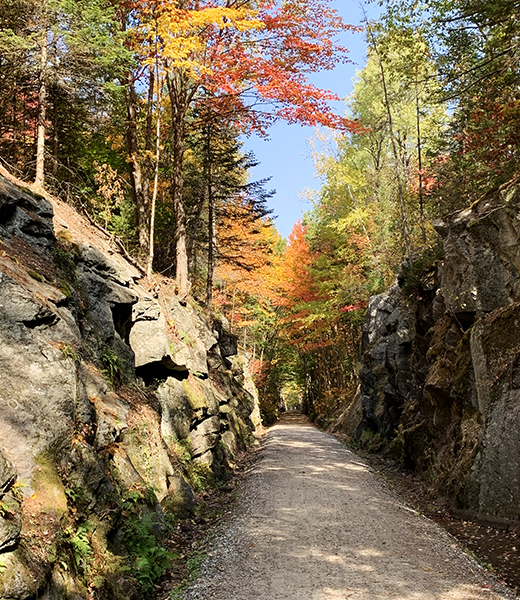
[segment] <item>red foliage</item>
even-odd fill
[[[197,34],[199,43],[188,58],[190,67],[179,68],[186,78],[186,92],[192,101],[198,101],[194,89],[203,89],[204,93],[199,99],[207,104],[210,98],[217,112],[240,123],[245,132],[255,130],[263,132],[273,119],[281,118],[291,123],[303,123],[313,126],[321,125],[354,132],[363,130],[357,122],[335,114],[329,107],[330,100],[339,100],[336,94],[319,88],[308,82],[307,75],[314,72],[331,69],[340,61],[347,61],[347,49],[334,42],[338,31],[356,29],[343,22],[337,11],[329,6],[331,0],[289,0],[279,3],[267,0],[237,2],[226,0],[186,0],[180,9],[169,0],[132,0],[129,4],[139,22],[149,23],[148,30],[154,30],[153,19],[167,13],[171,22],[196,22],[197,15],[208,9],[251,10],[251,19],[256,18],[263,25],[245,31],[239,27],[204,22]],[[162,43],[159,39],[158,52],[163,54]],[[150,54],[155,53],[154,45],[150,43]],[[168,59],[164,64],[168,70]]]
[[[367,306],[367,302],[359,301],[358,300],[355,304],[347,305],[339,309],[339,312],[343,313],[347,312],[351,312],[365,309]]]

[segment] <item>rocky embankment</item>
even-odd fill
[[[168,520],[190,513],[196,489],[224,478],[238,451],[250,444],[260,421],[255,389],[237,352],[236,340],[220,322],[210,326],[196,303],[179,304],[171,281],[157,277],[152,284],[115,248],[113,241],[66,205],[39,197],[0,176],[0,599],[139,598],[148,594],[169,556],[161,545]]]
[[[444,260],[425,268],[415,281],[410,270],[387,292],[371,299],[364,324],[362,369],[360,390],[334,428],[371,451],[385,451],[428,479],[439,493],[451,498],[455,507],[494,524],[520,523],[520,186],[516,181],[470,207],[434,224],[444,245]]]

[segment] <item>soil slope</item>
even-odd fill
[[[233,520],[217,538],[198,579],[185,594],[185,600],[275,600],[288,598],[306,600],[375,600],[392,598],[403,600],[449,600],[514,599],[515,595],[499,585],[476,563],[461,551],[455,540],[431,521],[404,504],[368,466],[333,437],[319,431],[296,415],[288,415],[269,431],[261,457],[247,480]]]

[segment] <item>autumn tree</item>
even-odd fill
[[[518,26],[518,5],[508,0],[494,2],[469,0],[458,2],[450,0],[429,0],[420,4],[406,0],[393,0],[389,5],[384,20],[391,28],[410,27],[428,39],[432,58],[435,63],[440,90],[440,100],[450,107],[450,130],[444,139],[444,145],[439,147],[437,164],[431,174],[436,181],[433,192],[441,213],[468,205],[484,193],[515,175],[519,167],[518,106],[518,76],[520,30]]]
[[[146,51],[142,61],[150,65],[159,56],[165,80],[165,92],[169,100],[167,133],[171,150],[171,171],[172,198],[175,215],[176,261],[176,276],[180,296],[184,297],[189,289],[186,229],[186,210],[183,200],[183,184],[182,169],[186,144],[186,128],[190,109],[201,104],[209,105],[224,119],[241,126],[247,132],[254,130],[264,131],[265,127],[275,119],[282,118],[292,123],[322,124],[346,129],[356,127],[349,120],[338,117],[329,109],[328,101],[336,97],[331,93],[317,88],[307,81],[307,74],[332,67],[344,49],[333,42],[339,29],[347,28],[327,2],[315,0],[294,0],[277,6],[266,0],[239,3],[227,0],[218,2],[189,2],[180,7],[162,1],[151,3],[142,2],[138,5],[136,35],[146,41],[142,46]]]
[[[272,212],[265,204],[273,193],[265,189],[266,181],[249,181],[249,171],[258,164],[252,153],[243,151],[243,144],[239,139],[239,130],[221,121],[218,114],[210,114],[204,109],[195,112],[187,130],[183,177],[184,199],[187,215],[187,235],[192,274],[196,275],[197,268],[205,269],[206,288],[205,293],[207,311],[211,308],[214,269],[218,261],[244,261],[240,254],[243,241],[226,232],[235,219],[245,227],[252,223],[257,223]]]
[[[444,112],[432,100],[425,81],[432,70],[423,41],[408,30],[400,37],[379,29],[377,33],[378,53],[370,50],[367,65],[358,74],[353,93],[347,101],[349,117],[358,121],[365,130],[350,134],[320,131],[312,146],[317,173],[322,181],[322,188],[308,195],[313,207],[292,231],[284,258],[284,272],[280,285],[282,310],[280,337],[294,349],[299,384],[304,393],[304,410],[323,423],[354,393],[363,315],[370,296],[381,291],[393,282],[407,252],[402,233],[402,208],[406,210],[410,239],[416,252],[425,247],[424,236],[431,244],[432,230],[426,223],[429,206],[420,202],[421,175],[419,148],[426,165],[442,131]],[[401,199],[396,180],[397,169],[401,179]],[[380,67],[383,61],[385,85]],[[392,127],[389,122],[389,107],[391,111]]]
[[[264,401],[271,414],[278,404],[276,400],[282,391],[295,387],[300,390],[300,400],[304,412],[323,423],[341,404],[356,385],[354,365],[358,355],[356,350],[364,306],[363,294],[341,287],[350,270],[347,261],[331,269],[330,254],[333,246],[310,221],[311,215],[305,215],[306,224],[296,223],[289,237],[281,265],[273,274],[276,281],[277,331],[276,354],[265,367],[261,385],[261,406]],[[275,381],[279,388],[278,395],[272,385]]]
[[[111,103],[118,70],[130,57],[123,48],[117,34],[114,8],[106,0],[89,0],[85,2],[54,0],[35,2],[31,0],[17,0],[9,4],[3,14],[0,35],[4,79],[0,85],[18,84],[2,100],[4,120],[7,116],[6,108],[10,108],[11,124],[3,120],[3,146],[14,159],[20,151],[19,141],[22,136],[27,144],[35,143],[30,166],[38,187],[44,184],[46,163],[50,154],[53,176],[57,175],[60,162],[71,164],[71,156],[65,157],[62,150],[72,142],[71,125],[79,123],[84,133],[87,123],[100,120],[102,113]],[[14,140],[9,149],[5,141]],[[24,165],[24,171],[30,170]]]

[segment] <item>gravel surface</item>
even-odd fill
[[[289,414],[268,432],[260,459],[249,475],[232,521],[216,538],[196,582],[186,592],[184,600],[275,600],[288,598],[296,600],[372,600],[389,599],[412,600],[446,600],[517,599],[516,595],[499,585],[474,561],[462,552],[454,539],[438,526],[409,507],[388,488],[383,480],[355,455],[334,438],[314,428],[300,417]]]

